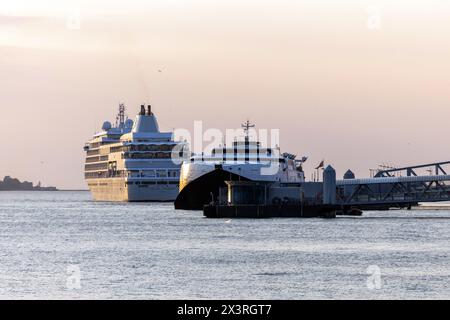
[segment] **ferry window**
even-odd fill
[[[147,170],[149,171],[144,171],[142,172],[142,176],[149,177],[155,177],[155,171],[153,170]]]
[[[178,175],[178,171],[174,170],[169,170],[168,172],[168,176],[171,177],[177,177]]]
[[[159,177],[167,177],[167,171],[163,170],[157,170],[156,172],[156,176]]]
[[[133,172],[129,172],[129,176],[132,177],[139,177],[140,175],[140,173],[136,171],[131,171]]]

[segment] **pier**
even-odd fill
[[[418,206],[419,202],[437,202],[450,201],[450,175],[447,167],[450,162],[435,163],[380,171],[372,178],[356,179],[351,170],[347,171],[342,180],[337,180],[335,171],[330,165],[323,171],[323,182],[285,183],[268,183],[248,181],[226,181],[226,188],[221,188],[218,199],[203,207],[204,216],[211,218],[257,218],[280,217],[316,217],[333,218],[337,215],[361,215],[363,210],[388,210],[392,208],[410,208]],[[417,174],[418,169],[426,169],[434,174],[426,175]]]
[[[449,165],[450,162],[441,162],[436,163],[379,171],[374,178],[360,179],[345,178],[336,182],[337,188],[337,203],[343,206],[357,206],[367,208],[380,206],[388,208],[395,207],[401,208],[408,207],[417,206],[419,202],[435,202],[450,201],[450,178],[445,167]],[[425,169],[432,175],[417,175],[417,169]]]

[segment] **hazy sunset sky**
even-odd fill
[[[317,0],[305,1],[191,1],[187,0],[141,1],[78,1],[0,0],[0,71],[1,145],[0,174],[63,188],[86,188],[83,176],[84,158],[83,145],[105,120],[113,121],[119,101],[127,104],[129,117],[134,118],[142,102],[152,103],[162,129],[192,128],[194,120],[204,120],[204,127],[235,128],[248,118],[260,128],[280,128],[282,150],[309,157],[306,176],[310,178],[311,168],[323,159],[337,169],[339,177],[350,167],[360,177],[369,176],[369,170],[384,162],[396,165],[404,165],[450,160],[448,141],[450,128],[450,2],[442,0],[354,1]]]

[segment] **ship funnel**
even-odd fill
[[[134,123],[132,130],[133,133],[142,132],[151,133],[155,133],[160,132],[157,120],[154,114],[152,113],[150,104],[147,107],[147,112],[145,106],[146,105],[141,105],[141,110]]]

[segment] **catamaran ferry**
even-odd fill
[[[130,119],[126,119],[124,105],[121,103],[114,127],[109,121],[104,122],[101,131],[85,144],[84,149],[86,151],[85,178],[94,200],[101,201],[174,201],[178,194],[179,190],[180,164],[172,161],[172,152],[177,152],[179,157],[183,157],[184,152],[188,152],[187,143],[173,141],[173,132],[160,132],[157,120],[149,105],[146,110],[145,106],[141,104],[141,109],[134,122]]]
[[[199,154],[191,156],[188,160],[183,162],[181,169],[180,182],[180,192],[175,201],[175,209],[200,210],[204,205],[216,200],[219,196],[220,188],[225,187],[225,181],[234,181],[239,180],[248,181],[292,183],[301,183],[305,181],[302,164],[308,158],[296,159],[296,155],[288,153],[281,153],[279,147],[271,148],[262,146],[260,142],[250,140],[249,129],[255,126],[247,122],[242,125],[245,133],[245,138],[233,142],[231,146],[223,146],[213,149],[211,154]]]

